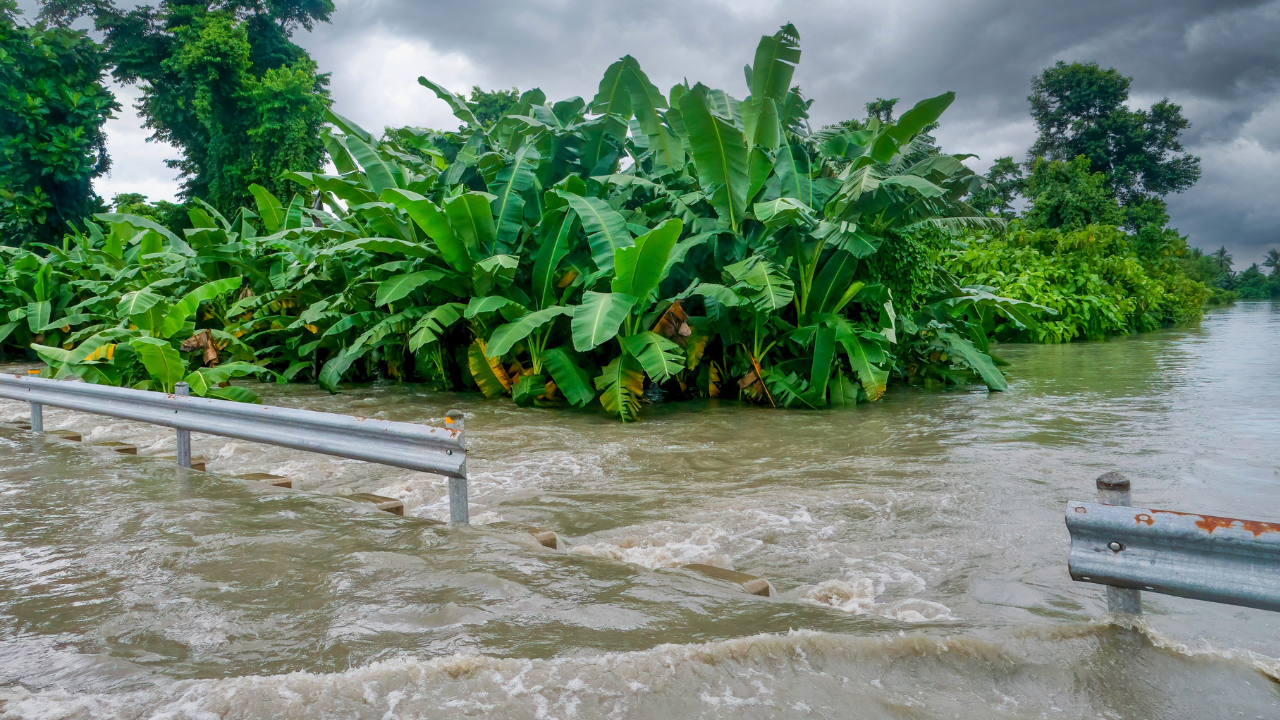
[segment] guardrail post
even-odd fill
[[[30,423],[32,432],[43,432],[42,404],[31,401],[30,406]],[[29,370],[27,375],[40,375],[40,370]]]
[[[468,489],[468,483],[464,464],[463,478],[449,478],[449,493],[450,519],[453,524],[469,524]],[[446,413],[446,429],[458,430],[460,443],[465,451],[465,414],[459,410],[451,410]]]
[[[189,430],[177,429],[176,434],[177,438],[176,461],[179,466],[186,468],[191,468],[191,455],[190,434]],[[189,396],[189,385],[185,382],[178,382],[175,386],[175,394],[179,396]]]
[[[1104,474],[1096,480],[1099,502],[1104,505],[1131,507],[1131,482],[1120,473],[1113,471]],[[1136,589],[1107,586],[1108,612],[1138,615],[1142,614],[1141,591]]]

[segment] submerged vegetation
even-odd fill
[[[463,121],[460,131],[389,130],[381,140],[332,112],[322,139],[338,173],[287,172],[298,191],[288,199],[251,184],[255,205],[227,217],[199,201],[182,236],[137,214],[108,214],[42,256],[27,250],[6,250],[5,344],[33,348],[57,376],[162,389],[185,377],[198,394],[230,394],[229,377],[253,372],[283,381],[313,380],[332,391],[342,379],[411,378],[441,390],[474,386],[490,397],[510,395],[518,405],[600,404],[612,415],[631,421],[650,397],[735,397],[766,405],[815,408],[878,399],[892,374],[912,382],[959,383],[975,378],[998,390],[1007,382],[989,353],[987,330],[995,321],[1032,332],[1037,307],[958,283],[939,263],[954,230],[1002,226],[960,201],[986,184],[953,155],[941,154],[923,134],[954,100],[952,92],[921,101],[895,121],[809,132],[807,101],[790,82],[801,52],[795,27],[762,38],[749,71],[745,99],[695,83],[660,93],[630,55],[609,66],[594,98],[549,102],[539,90],[527,91],[490,123],[482,122],[465,99],[421,78]]]

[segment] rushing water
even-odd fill
[[[1067,499],[1092,499],[1094,477],[1115,468],[1131,477],[1137,504],[1231,515],[1280,517],[1280,305],[1253,303],[1208,315],[1201,326],[1099,343],[999,348],[1012,365],[1009,392],[931,392],[896,387],[882,403],[826,412],[776,411],[723,402],[654,405],[641,423],[622,425],[593,412],[541,411],[387,384],[328,396],[308,386],[261,387],[268,403],[435,424],[451,406],[466,410],[474,527],[459,530],[396,517],[335,497],[350,490],[398,497],[415,518],[447,517],[443,478],[197,435],[193,444],[213,474],[187,473],[152,455],[174,451],[172,431],[46,408],[45,427],[80,430],[84,445],[40,438],[8,428],[0,436],[0,717],[545,717],[1096,718],[1280,718],[1280,615],[1146,593],[1146,620],[1135,630],[1108,622],[1101,587],[1069,580],[1063,510]],[[761,599],[679,567],[697,561],[768,577],[777,594]],[[567,548],[558,552],[481,525],[498,519],[553,529]],[[262,470],[291,476],[297,492],[255,486],[226,476]],[[108,439],[137,443],[142,455],[133,458],[85,444]],[[24,419],[26,407],[4,401],[0,420]]]

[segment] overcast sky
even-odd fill
[[[1004,154],[1021,161],[1035,136],[1026,101],[1031,76],[1057,60],[1095,60],[1133,77],[1131,105],[1146,107],[1166,96],[1183,107],[1192,124],[1184,139],[1188,149],[1202,158],[1203,176],[1197,187],[1168,199],[1174,224],[1206,251],[1226,244],[1240,269],[1280,244],[1280,3],[1221,0],[1124,1],[958,0],[951,2],[857,2],[754,0],[650,0],[624,3],[601,0],[450,0],[339,0],[331,23],[294,37],[332,77],[334,109],[374,131],[386,125],[457,126],[446,105],[415,81],[422,74],[452,89],[541,87],[552,100],[577,95],[590,99],[607,64],[625,54],[633,55],[662,90],[685,78],[746,96],[742,67],[751,61],[757,39],[792,21],[800,31],[803,56],[795,80],[814,102],[814,125],[862,115],[862,104],[878,96],[902,98],[902,108],[950,89],[958,94],[937,135],[946,151],[976,153],[979,171]],[[120,90],[126,110],[108,126],[114,173],[97,184],[103,196],[132,190],[171,199],[177,184],[163,162],[174,150],[151,142],[131,109],[134,89]]]

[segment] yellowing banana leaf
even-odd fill
[[[637,420],[640,407],[639,398],[643,394],[644,374],[638,360],[627,354],[621,354],[606,366],[600,376],[595,379],[595,387],[600,393],[600,401],[605,410],[625,422]]]
[[[500,358],[489,358],[485,352],[485,342],[477,337],[468,350],[468,364],[470,372],[480,390],[489,399],[510,393],[512,383],[501,363]]]

